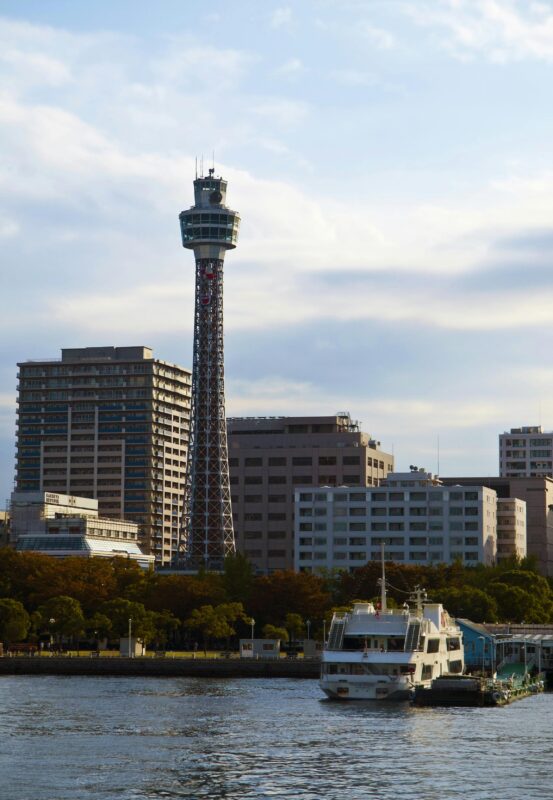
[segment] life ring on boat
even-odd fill
[[[492,697],[495,702],[499,702],[502,698],[502,696],[500,692],[499,691],[495,691],[492,693]]]

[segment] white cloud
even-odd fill
[[[286,99],[273,98],[275,99],[263,100],[254,104],[252,108],[253,113],[274,123],[285,128],[294,127],[301,123],[308,116],[309,108],[307,104],[303,102]]]
[[[374,85],[378,82],[374,74],[368,71],[349,68],[345,69],[332,70],[331,77],[339,83],[350,86],[370,86]]]
[[[387,50],[392,49],[396,44],[394,36],[388,31],[373,25],[367,22],[361,22],[358,27],[359,33],[378,49]]]
[[[18,223],[13,219],[8,217],[3,217],[0,213],[0,238],[10,238],[17,235],[20,231],[20,227]]]
[[[293,57],[284,62],[281,66],[276,69],[275,73],[282,76],[289,77],[295,77],[304,70],[304,66],[302,62],[299,58]]]
[[[434,0],[430,2],[404,3],[404,10],[420,25],[445,31],[444,43],[457,57],[465,59],[478,55],[497,63],[530,59],[553,61],[553,10],[549,5],[518,0]]]
[[[231,88],[236,92],[238,83],[243,78],[248,68],[257,59],[254,55],[238,50],[205,45],[197,45],[188,37],[174,37],[170,39],[166,53],[152,64],[152,72],[162,84],[190,87],[196,91],[207,85],[210,91],[221,94]]]
[[[277,7],[273,12],[271,16],[271,27],[276,29],[289,26],[292,21],[292,11],[290,7]]]

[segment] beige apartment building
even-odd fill
[[[234,527],[237,549],[248,557],[260,573],[271,573],[277,569],[294,569],[294,488],[301,486],[377,486],[393,469],[393,456],[380,450],[380,442],[360,430],[359,424],[351,419],[349,413],[339,413],[332,416],[314,417],[271,417],[231,418],[227,419],[230,477]]]
[[[513,556],[523,558],[527,555],[526,536],[526,502],[516,498],[498,498],[497,503],[497,561],[505,560]]]
[[[495,490],[499,499],[517,499],[526,503],[526,555],[535,557],[541,573],[546,576],[553,576],[553,479],[548,477],[478,477],[450,477],[441,479],[444,485],[481,485]]]
[[[31,361],[19,363],[16,486],[18,491],[42,491],[97,499],[100,516],[130,520],[140,526],[139,542],[146,553],[154,554],[157,564],[168,564],[177,549],[182,516],[190,410],[191,374],[189,370],[154,358],[151,349],[146,347],[88,347],[77,349],[63,349],[61,360]]]

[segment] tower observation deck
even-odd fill
[[[224,384],[223,299],[223,271],[225,251],[236,247],[240,219],[239,214],[225,206],[227,182],[214,174],[211,168],[207,177],[197,177],[194,182],[195,205],[179,215],[183,246],[195,252],[195,296],[191,420],[187,470],[184,529],[180,547],[180,558],[193,568],[202,566],[213,569],[221,568],[225,557],[235,552],[229,476]]]

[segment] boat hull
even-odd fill
[[[341,681],[332,681],[320,680],[319,686],[330,700],[348,701],[357,700],[384,702],[405,702],[413,699],[414,689],[412,685],[401,682],[393,682],[389,683],[361,681],[357,682]]]

